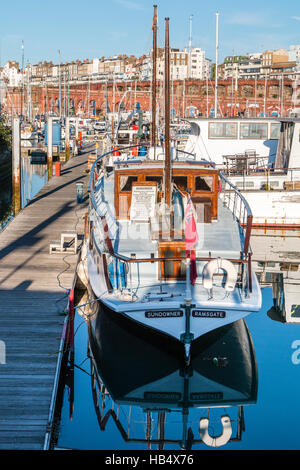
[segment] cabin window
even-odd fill
[[[161,274],[163,279],[168,280],[184,280],[186,277],[186,265],[185,260],[179,261],[173,260],[161,262]],[[183,244],[180,246],[175,246],[161,247],[159,251],[159,255],[165,259],[170,258],[177,258],[179,257],[186,258],[185,245],[183,249]]]
[[[174,276],[174,261],[166,261],[164,264],[164,273],[165,277],[169,278]],[[170,258],[175,257],[174,251],[172,250],[165,250],[164,256],[166,257],[164,258]]]
[[[252,181],[238,181],[234,184],[240,189],[249,188],[254,188],[254,182]]]
[[[209,176],[196,176],[195,179],[195,191],[207,191],[211,192],[213,189],[213,177]]]
[[[152,182],[157,183],[158,187],[158,188],[160,191],[163,185],[163,177],[161,176],[146,176],[146,182]]]
[[[267,139],[268,135],[268,127],[267,123],[241,123],[240,126],[240,138],[243,139]]]
[[[121,176],[120,179],[120,191],[125,192],[131,192],[133,183],[138,181],[138,177],[136,176]]]
[[[271,123],[270,138],[271,139],[279,139],[280,135],[280,123]]]
[[[291,314],[294,318],[295,317],[299,318],[300,316],[300,306],[297,304],[292,304],[291,310]]]
[[[189,188],[186,187],[188,186],[187,181],[187,176],[173,176],[172,181],[180,191],[185,191]]]
[[[280,271],[294,271],[292,272],[298,271],[298,264],[288,263],[280,263]]]
[[[236,139],[237,137],[237,124],[235,123],[228,123],[216,122],[214,123],[209,123],[209,138],[212,139],[225,138],[232,139]]]

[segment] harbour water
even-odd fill
[[[186,426],[188,447],[194,450],[217,448],[227,450],[299,450],[298,424],[300,416],[299,394],[300,390],[300,329],[298,304],[300,296],[299,252],[297,252],[298,232],[279,233],[275,232],[258,234],[260,250],[256,248],[259,261],[256,265],[261,282],[263,303],[260,312],[249,315],[245,320],[250,336],[250,342],[240,337],[240,349],[245,359],[239,366],[234,365],[237,358],[234,354],[229,333],[221,334],[214,344],[219,344],[220,355],[216,357],[209,355],[213,349],[202,347],[192,360],[192,370],[186,376],[192,383],[194,397],[209,400],[208,405],[186,403],[181,408],[176,405],[178,378],[185,375],[177,371],[171,354],[161,355],[160,351],[151,350],[153,361],[149,360],[149,346],[142,341],[129,347],[128,337],[124,329],[123,340],[119,330],[111,339],[111,357],[103,357],[107,348],[102,351],[101,360],[110,364],[110,372],[105,374],[106,385],[96,380],[90,358],[88,329],[80,307],[77,311],[75,321],[75,344],[74,363],[70,365],[62,381],[62,393],[58,411],[58,425],[54,447],[58,449],[111,450],[181,450],[184,435],[183,422],[187,420]],[[231,437],[223,444],[217,437],[222,434],[221,417],[229,417],[231,425]],[[209,418],[208,434],[214,439],[204,441],[200,436],[199,425]],[[135,394],[142,382],[143,397],[148,396],[147,404],[129,401]],[[158,405],[157,391],[170,402],[167,406]],[[209,365],[210,371],[204,380],[197,372]],[[285,310],[291,302],[292,323],[288,320]],[[202,393],[207,387],[207,377],[211,388],[211,393]],[[225,397],[230,387],[231,402],[226,402]],[[135,354],[125,352],[126,344]],[[249,371],[249,361],[253,361],[251,375]],[[106,388],[111,389],[115,396],[114,400]],[[274,308],[276,302],[282,312]],[[287,296],[292,289],[292,300]],[[295,247],[294,253],[290,249],[290,245]],[[121,356],[123,345],[125,358]],[[240,393],[242,389],[244,394],[242,399]],[[239,334],[244,335],[243,327]],[[154,403],[150,406],[151,396]]]
[[[22,157],[21,176],[22,186],[21,190],[21,194],[22,208],[24,208],[28,203],[43,187],[46,183],[48,179],[47,168],[47,164],[31,164],[30,157]]]
[[[26,157],[23,156],[21,160],[21,205],[22,209],[27,206],[30,200],[41,190],[48,180],[47,168],[47,164],[31,164],[30,156]],[[3,229],[9,222],[13,216],[12,203],[11,185],[7,185],[4,192],[1,196],[1,210],[0,219],[1,229]]]

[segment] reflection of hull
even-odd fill
[[[193,343],[191,365],[187,370],[182,361],[182,351],[177,353],[178,343],[174,341],[166,344],[159,335],[149,338],[145,331],[137,331],[135,322],[131,325],[114,317],[98,303],[94,305],[95,311],[89,326],[90,345],[96,369],[113,399],[119,402],[138,404],[145,406],[170,404],[174,407],[186,407],[241,404],[255,402],[257,392],[257,373],[255,355],[251,339],[245,322],[241,320],[213,331],[201,337],[199,341]]]

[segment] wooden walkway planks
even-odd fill
[[[75,230],[83,237],[84,227],[84,215],[87,210],[87,200],[80,204],[76,203],[76,182],[80,181],[84,182],[84,192],[87,188],[88,176],[85,171],[87,167],[87,153],[73,158],[62,167],[61,176],[52,178],[29,204],[6,228],[0,235],[0,339],[5,345],[5,363],[0,363],[0,449],[33,450],[43,449],[56,373],[58,354],[65,317],[61,314],[67,305],[68,290],[72,287],[77,259],[77,255],[69,253],[63,254],[49,254],[49,245],[51,240],[58,240],[62,231],[66,229]]]

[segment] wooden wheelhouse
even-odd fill
[[[160,263],[159,278],[166,280],[184,280],[186,276],[186,265],[184,261],[186,254],[184,227],[184,206],[181,201],[190,196],[193,203],[197,222],[210,224],[218,219],[218,204],[219,180],[218,171],[201,163],[188,165],[177,163],[173,163],[171,180],[172,186],[171,205],[170,210],[167,214],[161,215],[158,209],[160,204],[164,199],[164,166],[158,162],[152,162],[141,167],[137,164],[130,164],[115,170],[115,207],[116,219],[129,221],[135,223],[132,217],[132,210],[135,203],[134,194],[138,189],[147,204],[152,204],[151,211],[152,215],[143,217],[139,221],[149,223],[152,240],[156,240],[158,257],[164,260]],[[178,219],[178,206],[174,198],[174,194],[181,198],[180,214]],[[171,258],[182,258],[182,262]]]
[[[184,168],[173,162],[171,181],[173,183],[173,187],[186,196],[190,195],[196,210],[198,222],[210,223],[218,218],[218,192],[219,188],[218,183],[218,170],[212,169],[200,164],[196,165],[191,164],[188,168],[186,163]],[[132,190],[134,186],[148,186],[157,185],[157,203],[161,202],[164,196],[163,186],[164,176],[164,166],[151,163],[141,167],[137,162],[115,170],[115,211],[117,220],[130,220],[130,212],[132,197]]]

